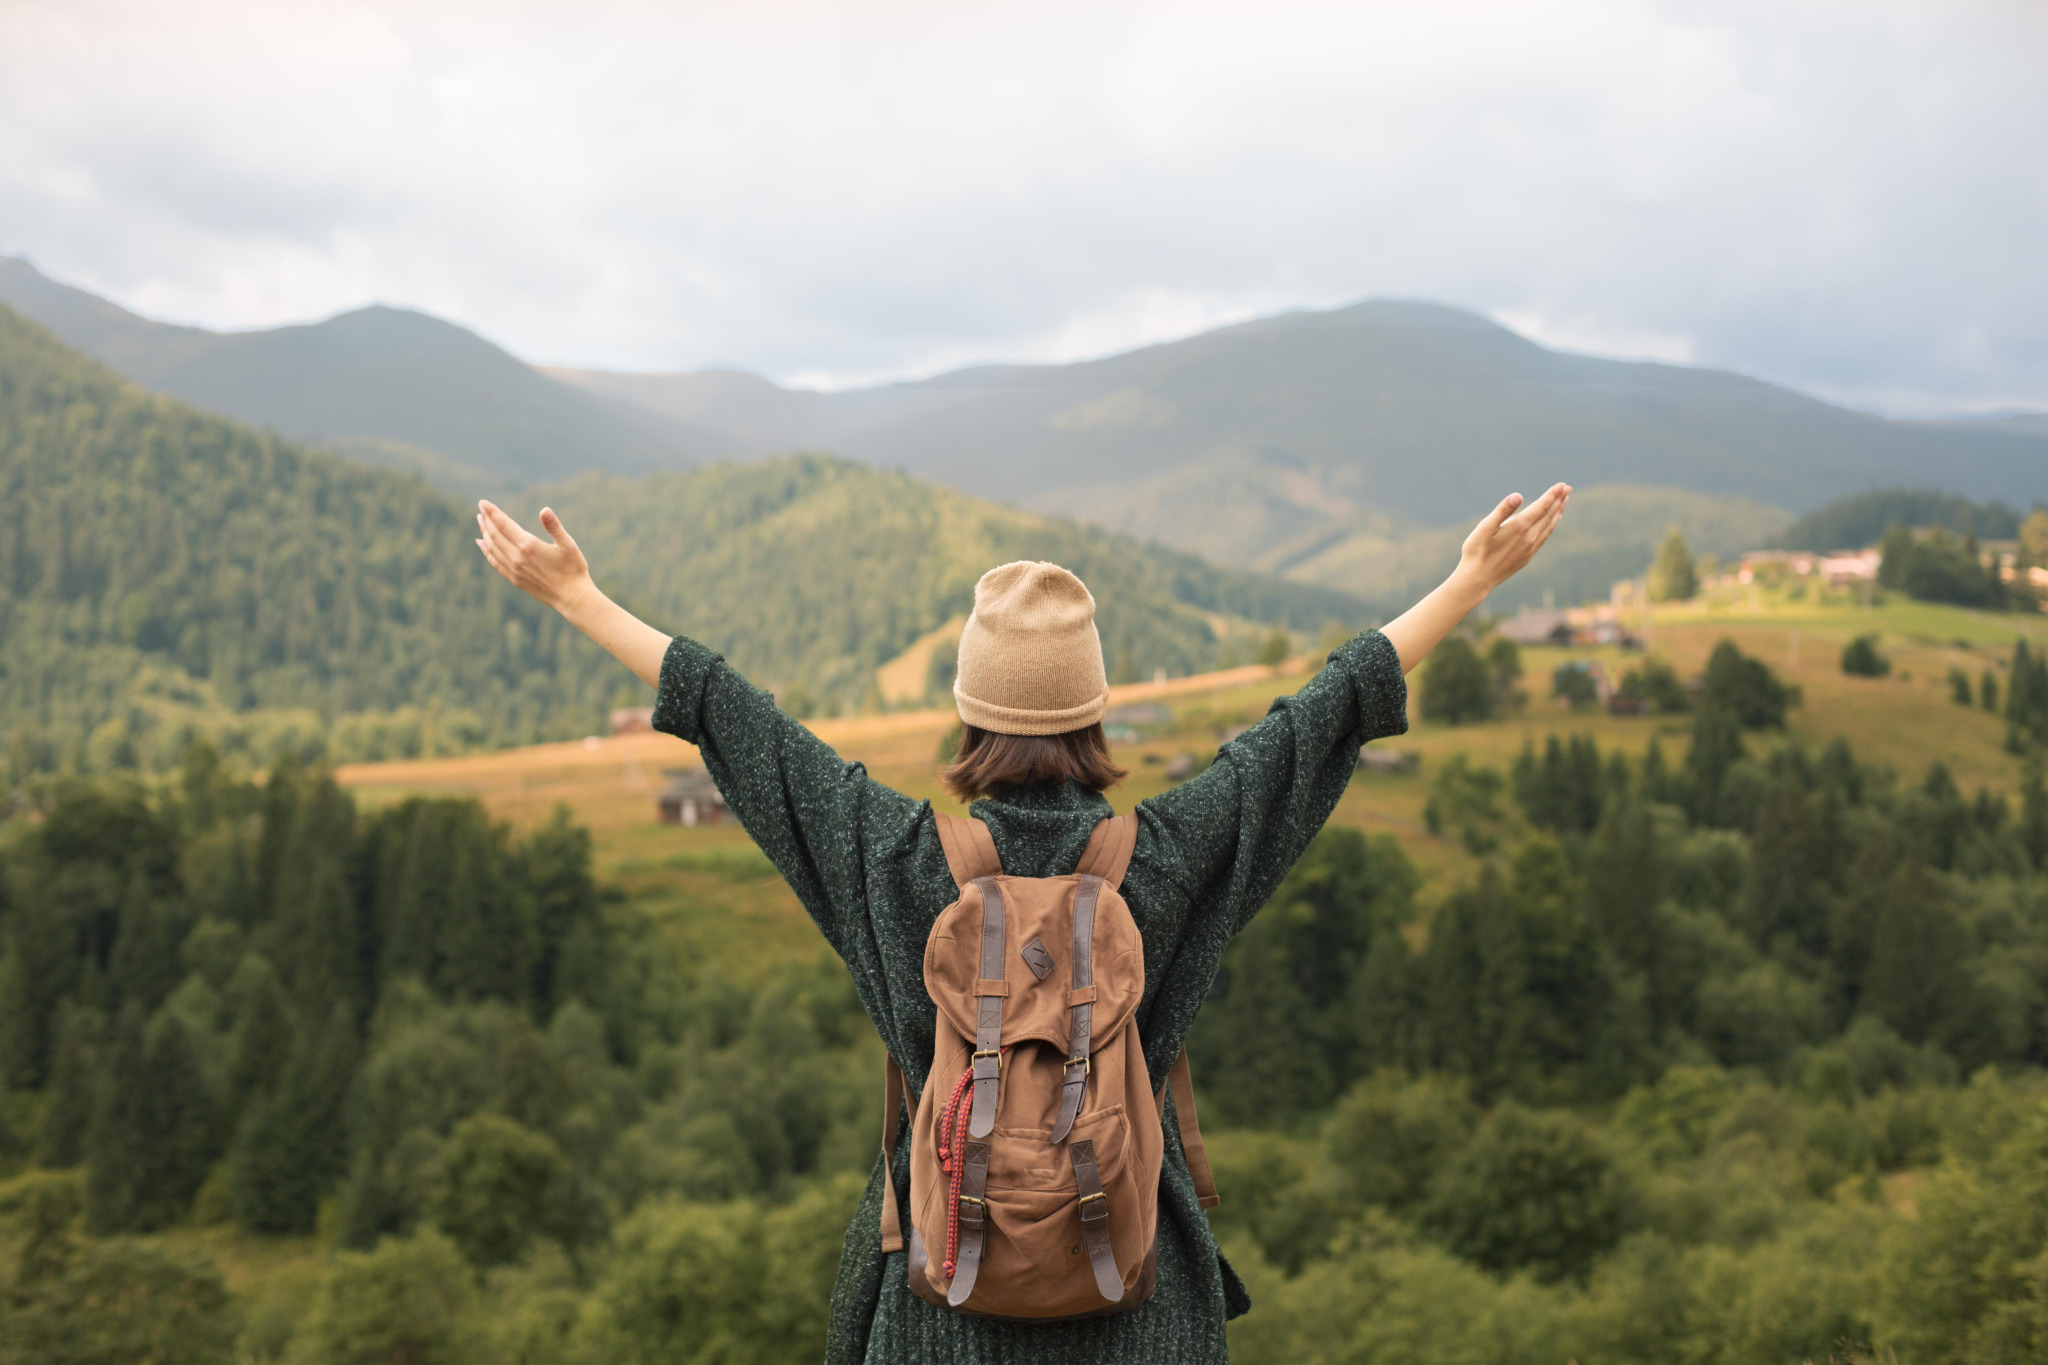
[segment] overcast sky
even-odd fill
[[[2040,0],[1394,3],[1147,3],[579,4],[0,1],[0,249],[148,315],[233,329],[307,320],[377,300],[449,316],[534,361],[651,370],[735,363],[791,382],[842,386],[982,360],[1082,358],[1282,309],[1396,295],[1461,304],[1567,349],[1731,367],[1862,406],[1903,413],[2048,407],[2048,4]]]

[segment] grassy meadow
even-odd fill
[[[1793,598],[1780,590],[1746,587],[1710,591],[1691,603],[1659,605],[1629,622],[1682,677],[1698,676],[1715,644],[1728,638],[1802,690],[1787,731],[1816,750],[1840,736],[1861,756],[1914,780],[1935,761],[1946,763],[1962,790],[2012,794],[2020,778],[2002,716],[1952,701],[1948,670],[1960,666],[1975,680],[1988,668],[2003,680],[2015,638],[2048,643],[2048,617],[1997,614],[1915,601],[1896,594],[1871,607],[1846,592]],[[664,734],[637,734],[540,745],[465,757],[342,766],[336,778],[368,807],[419,795],[474,796],[496,817],[519,827],[538,825],[564,804],[591,833],[597,875],[660,918],[694,959],[753,980],[783,960],[814,958],[824,947],[786,886],[737,824],[685,828],[659,825],[654,804],[665,770],[699,765],[695,748]],[[1570,709],[1549,697],[1551,672],[1566,662],[1596,660],[1616,679],[1644,655],[1614,647],[1524,648],[1524,704],[1514,716],[1456,727],[1422,722],[1411,676],[1410,732],[1381,744],[1419,757],[1416,773],[1359,775],[1333,816],[1333,824],[1396,837],[1425,877],[1419,900],[1426,907],[1474,874],[1476,862],[1454,837],[1432,835],[1423,822],[1432,773],[1454,755],[1505,770],[1524,746],[1554,735],[1591,737],[1606,752],[1638,758],[1656,736],[1672,763],[1682,758],[1691,728],[1690,716],[1621,716]],[[1186,678],[1112,687],[1111,707],[1156,702],[1172,715],[1112,749],[1132,777],[1109,795],[1119,812],[1172,785],[1166,766],[1181,754],[1207,756],[1232,730],[1256,722],[1274,698],[1299,690],[1321,659],[1307,654],[1276,668],[1250,666]],[[957,717],[935,709],[812,721],[813,730],[845,758],[863,762],[878,781],[954,813],[965,812],[938,784],[938,748]],[[1839,657],[1852,638],[1875,633],[1893,671],[1882,679],[1845,676]]]

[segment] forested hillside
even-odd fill
[[[601,470],[629,474],[815,450],[1105,528],[1220,562],[1387,602],[1429,586],[1471,523],[1504,491],[1569,479],[1581,494],[1557,544],[1502,593],[1496,607],[1603,595],[1613,579],[1639,573],[1667,529],[1678,526],[1696,550],[1726,555],[1766,544],[1795,512],[1872,485],[1939,482],[1953,493],[2031,503],[2048,462],[2048,437],[2036,420],[1910,424],[1845,410],[1737,374],[1559,354],[1459,308],[1392,300],[1276,316],[1102,359],[1064,365],[972,367],[922,381],[832,393],[794,391],[738,370],[645,375],[535,369],[455,324],[399,309],[367,308],[306,326],[230,335],[156,323],[0,257],[0,297],[129,378],[237,419],[324,444],[356,461],[409,470],[463,499]]]
[[[986,567],[1020,558],[1052,560],[1079,573],[1097,599],[1099,628],[1112,681],[1145,679],[1161,668],[1178,677],[1217,665],[1220,618],[1271,624],[1313,636],[1330,626],[1353,629],[1392,612],[1342,593],[1229,569],[1061,519],[1027,515],[911,478],[840,460],[801,456],[634,480],[595,476],[512,498],[530,525],[543,502],[551,502],[598,568],[600,583],[664,623],[722,649],[762,684],[796,683],[840,708],[866,700],[875,669],[921,635],[970,610],[973,584]]]
[[[793,969],[757,995],[689,966],[643,915],[600,893],[590,874],[588,836],[561,820],[516,839],[469,802],[417,801],[362,815],[329,777],[280,766],[259,791],[198,750],[155,801],[120,786],[70,788],[37,826],[7,823],[0,848],[0,1279],[0,1361],[186,1365],[274,1359],[468,1361],[556,1358],[571,1343],[589,1361],[664,1359],[719,1313],[749,1312],[749,1360],[815,1355],[821,1332],[815,1286],[829,1275],[854,1180],[875,1141],[867,1076],[878,1056],[843,973]],[[323,1222],[348,1256],[334,1289],[286,1280],[281,1296],[232,1301],[213,1267],[143,1233],[231,1227],[254,1239],[303,1238]],[[552,1268],[524,1281],[526,1306],[493,1327],[476,1302],[485,1272],[524,1273],[538,1253]],[[761,1312],[760,1289],[780,1282],[781,1310]],[[701,1272],[662,1273],[680,1254]]]
[[[1211,1217],[1255,1304],[1231,1329],[1232,1358],[1252,1365],[1867,1362],[1957,1365],[2038,1359],[2048,1318],[2038,1267],[2048,1255],[2048,789],[2029,758],[2016,801],[1960,790],[1942,767],[1899,779],[1837,743],[1816,754],[1773,732],[1772,675],[1727,647],[1709,665],[1685,741],[1631,760],[1581,739],[1535,741],[1505,770],[1453,761],[1431,776],[1431,823],[1473,856],[1471,879],[1424,904],[1419,871],[1395,839],[1329,829],[1231,948],[1190,1042],[1224,1203]],[[873,1160],[879,1052],[837,965],[771,967],[754,986],[679,948],[645,907],[595,882],[586,835],[561,818],[513,835],[466,801],[413,800],[365,813],[324,775],[282,765],[259,790],[194,751],[177,779],[147,796],[117,784],[68,788],[40,821],[0,828],[0,1359],[117,1363],[141,1340],[167,1365],[236,1360],[342,1365],[371,1360],[772,1364],[817,1354],[842,1230]]]
[[[0,521],[0,733],[8,734],[14,771],[166,766],[194,734],[212,734],[229,750],[265,759],[270,749],[374,746],[383,731],[414,748],[466,747],[587,731],[617,680],[549,613],[507,591],[476,555],[462,512],[412,478],[361,469],[146,393],[70,351],[16,315],[0,308],[0,485],[11,513]]]
[[[636,682],[561,622],[499,581],[475,552],[470,514],[415,479],[314,453],[137,389],[0,308],[0,485],[11,511],[0,527],[0,723],[13,773],[167,767],[197,734],[243,762],[265,763],[278,751],[351,757],[400,756],[575,736],[600,728],[607,707],[642,694]],[[596,477],[558,492],[607,585],[668,629],[695,632],[760,681],[803,690],[815,706],[842,710],[871,700],[873,668],[967,606],[978,573],[1005,557],[1062,558],[1104,594],[1103,629],[1116,667],[1139,676],[1209,667],[1230,627],[1362,625],[1371,609],[1339,594],[1205,565],[1090,528],[1017,513],[858,466],[793,459],[639,483]]]
[[[1875,546],[1891,527],[1922,528],[1939,527],[1955,533],[1986,539],[2011,539],[2018,534],[2020,514],[2003,502],[1975,503],[1960,497],[1925,488],[1886,488],[1840,497],[1796,520],[1776,539],[1787,548],[1823,551]],[[2043,494],[2048,494],[2048,480],[2044,480]],[[2038,495],[2030,505],[2039,505]]]

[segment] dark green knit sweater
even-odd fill
[[[862,1004],[918,1094],[934,1047],[935,1008],[922,979],[923,946],[937,915],[957,897],[929,806],[871,780],[860,763],[847,763],[701,644],[678,637],[664,661],[653,726],[697,745],[729,808],[780,870],[853,976]],[[1144,942],[1147,985],[1136,1017],[1152,1077],[1162,1079],[1181,1048],[1228,940],[1256,913],[1339,802],[1364,741],[1405,731],[1405,684],[1392,646],[1370,631],[1349,641],[1297,696],[1275,700],[1265,720],[1221,748],[1216,763],[1196,778],[1139,804],[1139,837],[1122,889]],[[1250,1307],[1243,1287],[1216,1248],[1169,1120],[1160,1206],[1158,1292],[1146,1304],[1122,1314],[1065,1324],[1023,1325],[964,1316],[928,1304],[908,1291],[905,1254],[879,1252],[880,1160],[845,1242],[825,1353],[832,1364],[989,1365],[1005,1362],[1205,1365],[1226,1360],[1224,1322]],[[1055,877],[1076,868],[1093,826],[1111,810],[1103,796],[1069,785],[1026,789],[975,803],[1009,875]],[[908,1207],[908,1142],[900,1145],[894,1178]]]

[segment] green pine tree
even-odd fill
[[[1682,533],[1674,526],[1661,544],[1648,574],[1647,588],[1652,601],[1688,601],[1699,592],[1699,581],[1693,558]]]
[[[1886,588],[1903,590],[1917,554],[1917,541],[1910,529],[1893,523],[1886,531],[1880,545],[1879,585]]]
[[[1587,916],[1597,934],[1627,970],[1649,972],[1659,959],[1660,909],[1664,894],[1665,869],[1652,811],[1642,802],[1617,800],[1608,805],[1586,848],[1585,871]]]
[[[544,1024],[565,997],[564,960],[574,951],[573,941],[595,929],[598,916],[597,887],[591,872],[591,840],[587,830],[572,823],[567,806],[558,806],[549,822],[529,836],[523,850],[524,880],[533,893],[537,947],[532,995],[536,1017]]]
[[[155,1231],[183,1218],[216,1153],[216,1113],[199,1057],[180,1017],[167,1011],[145,1024],[139,1009],[130,1006],[116,1023],[108,1072],[86,1140],[88,1225],[94,1232]]]
[[[0,933],[0,1086],[26,1083],[37,1071],[37,1026],[26,969],[11,937]]]
[[[146,1014],[153,1013],[174,988],[181,974],[177,951],[179,936],[168,908],[153,898],[147,879],[139,871],[131,875],[121,905],[116,936],[108,964],[108,980],[114,1009],[133,1004]]]
[[[84,1160],[88,1132],[99,1103],[102,1055],[108,1029],[105,1016],[67,1001],[60,1013],[44,1112],[37,1139],[36,1161],[47,1168],[69,1168]]]
[[[249,952],[239,965],[229,991],[236,1011],[223,1104],[223,1125],[231,1132],[241,1123],[244,1110],[254,1098],[272,1089],[286,1070],[296,1037],[295,1014],[276,973],[266,958]]]
[[[2048,783],[2044,783],[2042,760],[2038,753],[2030,754],[2023,772],[2021,796],[2020,838],[2032,865],[2038,870],[2048,864]]]
[[[1729,768],[1744,756],[1742,725],[1733,708],[1726,704],[1703,705],[1696,714],[1691,745],[1685,761],[1685,772],[1690,779],[1695,801],[1694,815],[1702,823],[1714,823],[1718,817],[1720,788]]]
[[[1966,1022],[1971,987],[1967,965],[1970,948],[1968,932],[1925,863],[1915,857],[1902,858],[1886,890],[1874,927],[1862,998],[1907,1041],[1948,1041]]]
[[[237,1131],[230,1161],[230,1187],[236,1219],[248,1231],[273,1234],[302,1234],[313,1230],[320,1199],[339,1177],[347,1158],[345,1112],[360,1046],[348,1005],[336,1003],[323,1028],[302,1030],[287,1067],[271,1088],[252,1097]]]

